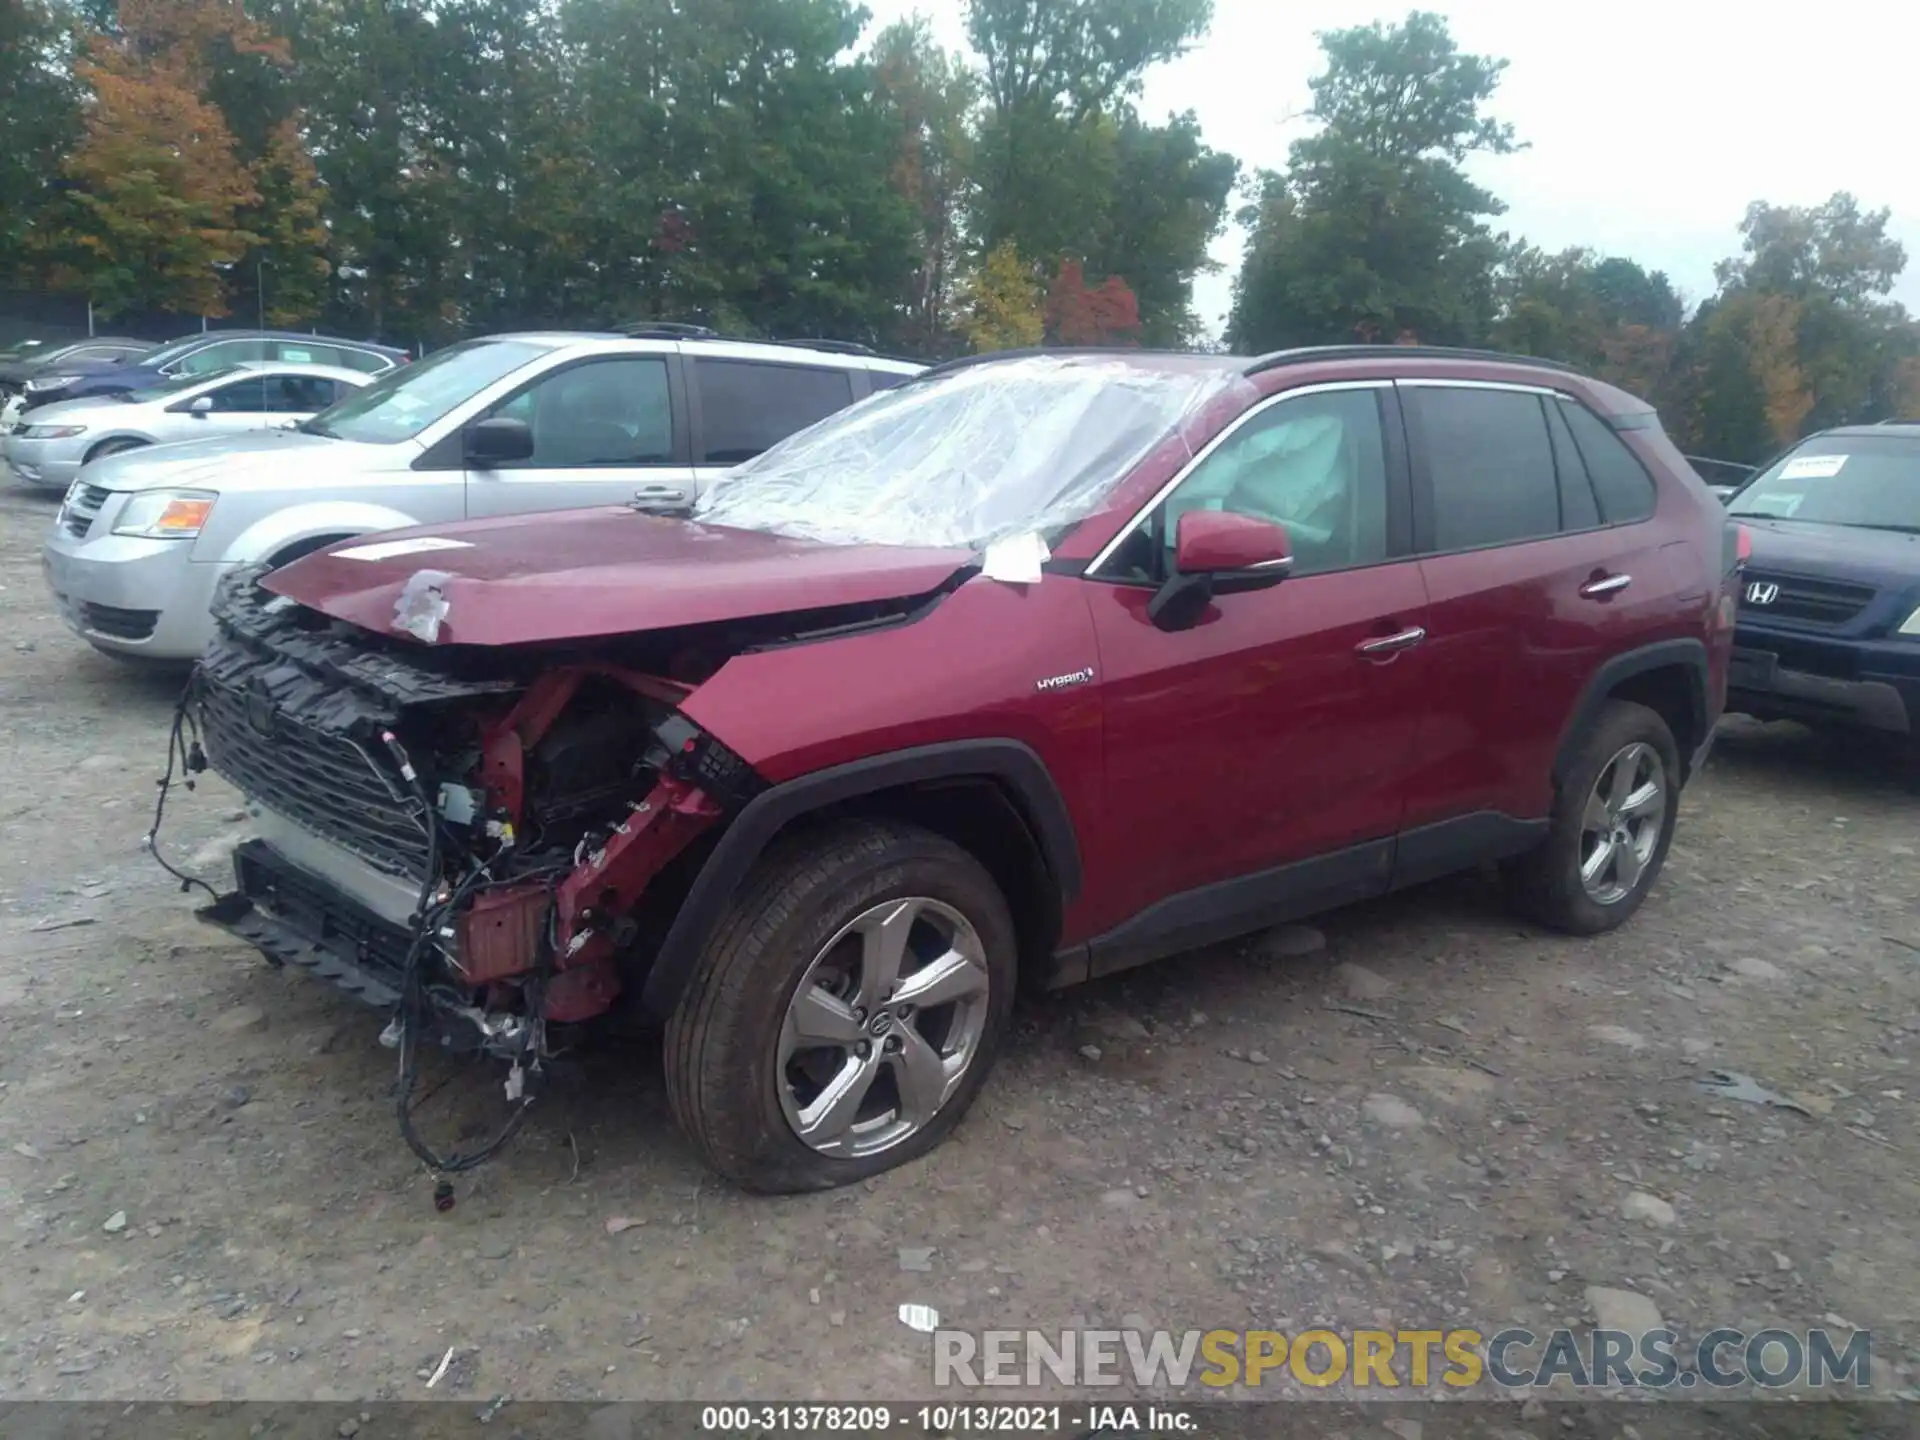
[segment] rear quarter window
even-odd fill
[[[1657,492],[1652,478],[1635,455],[1615,433],[1578,402],[1562,400],[1559,407],[1585,463],[1603,521],[1610,525],[1641,522],[1653,516]]]

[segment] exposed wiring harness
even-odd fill
[[[532,1092],[523,1092],[511,1114],[492,1138],[472,1151],[439,1154],[420,1136],[413,1122],[413,1096],[419,1081],[419,1038],[428,1005],[423,966],[434,938],[476,888],[491,880],[491,862],[474,866],[444,898],[436,899],[436,893],[444,888],[440,876],[442,854],[440,821],[424,786],[398,738],[389,730],[380,736],[419,808],[428,839],[427,863],[402,972],[401,996],[395,1019],[399,1069],[396,1091],[396,1115],[401,1136],[412,1152],[429,1168],[440,1173],[458,1173],[476,1168],[499,1152],[521,1128],[534,1098]],[[528,989],[529,1014],[539,1014],[540,988],[550,968],[554,947],[556,913],[551,890],[535,979]],[[537,1062],[542,1048],[538,1021],[529,1026],[529,1049]]]
[[[176,765],[181,773],[180,783],[191,792],[195,787],[194,775],[206,768],[207,762],[191,707],[198,675],[189,679],[176,703],[170,729],[166,770],[158,783],[158,795],[151,825],[142,845],[169,875],[180,882],[181,893],[189,893],[196,885],[216,902],[221,898],[210,884],[175,868],[160,851],[157,840],[170,792],[175,783]]]

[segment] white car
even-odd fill
[[[0,452],[22,482],[30,486],[64,490],[70,486],[82,465],[106,456],[155,445],[229,435],[302,421],[369,384],[375,376],[339,367],[261,361],[198,375],[176,377],[129,393],[94,396],[37,407],[0,440]]]
[[[630,336],[545,333],[492,336],[460,343],[376,379],[373,385],[301,425],[118,456],[89,465],[69,493],[42,551],[46,582],[64,619],[94,648],[121,657],[176,661],[198,656],[214,630],[208,603],[221,576],[242,563],[283,564],[331,543],[398,527],[622,503],[666,513],[685,512],[739,463],[842,408],[910,380],[925,367],[844,345],[734,341],[699,333],[646,328]]]

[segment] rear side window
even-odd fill
[[[1570,428],[1592,482],[1603,520],[1610,525],[1641,522],[1653,516],[1656,500],[1655,483],[1640,462],[1613,431],[1579,403],[1563,400],[1558,407]]]
[[[852,403],[852,386],[848,371],[718,359],[695,359],[693,368],[700,409],[703,437],[701,464],[734,465],[755,457],[779,441]]]
[[[1559,533],[1561,505],[1550,438],[1540,400],[1534,394],[1490,389],[1408,386],[1402,390],[1418,428],[1432,490],[1432,550],[1444,552],[1526,541]]]

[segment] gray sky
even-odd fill
[[[1816,205],[1835,190],[1852,190],[1867,208],[1892,207],[1892,230],[1914,257],[1894,296],[1920,312],[1920,183],[1910,113],[1920,88],[1920,8],[1902,0],[1827,0],[1817,7],[1772,10],[1715,0],[1621,0],[1585,8],[1527,0],[1453,0],[1429,6],[1445,15],[1461,48],[1511,62],[1490,109],[1531,146],[1517,155],[1475,160],[1474,176],[1510,206],[1495,225],[1550,250],[1580,244],[1666,271],[1691,305],[1711,293],[1713,263],[1738,250],[1737,224],[1749,200]],[[1192,108],[1210,145],[1236,155],[1246,168],[1283,168],[1289,143],[1303,134],[1308,79],[1321,65],[1314,32],[1404,16],[1407,6],[1379,8],[1330,0],[1217,0],[1209,36],[1185,56],[1148,74],[1141,106],[1149,119]],[[865,0],[878,25],[917,11],[929,15],[942,44],[965,48],[960,0]],[[1196,309],[1210,330],[1219,331],[1242,238],[1231,228],[1213,249],[1226,268],[1196,285]]]

